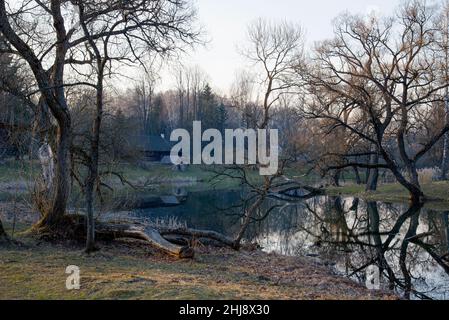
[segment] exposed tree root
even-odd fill
[[[28,232],[29,235],[35,236],[43,240],[50,241],[70,240],[77,241],[82,241],[85,237],[85,220],[84,216],[78,215],[65,215],[57,223],[50,225],[43,223],[43,220],[40,221],[33,226]]]

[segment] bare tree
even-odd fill
[[[179,117],[178,122],[181,127],[189,126],[188,122],[199,120],[202,118],[202,112],[199,101],[201,93],[207,82],[207,74],[198,66],[194,66],[188,67],[180,65],[175,69],[176,89],[176,93],[178,101],[179,113]]]
[[[44,215],[41,225],[53,226],[59,223],[62,217],[65,212],[68,196],[70,192],[69,185],[70,173],[69,175],[70,161],[69,153],[70,143],[71,121],[64,93],[63,79],[64,75],[65,59],[69,45],[68,45],[70,37],[67,33],[62,15],[61,5],[60,1],[50,1],[49,7],[45,6],[47,14],[51,16],[54,27],[54,34],[56,41],[52,43],[51,50],[54,51],[54,61],[50,69],[46,69],[41,60],[46,57],[46,53],[38,56],[42,48],[32,48],[33,42],[26,41],[20,35],[19,31],[15,31],[9,20],[9,16],[14,18],[14,26],[20,17],[20,12],[28,13],[31,9],[28,3],[24,3],[14,15],[8,14],[4,0],[0,2],[0,30],[8,41],[15,49],[20,56],[27,62],[33,73],[40,91],[45,98],[45,102],[48,106],[56,120],[58,124],[57,142],[58,142],[56,171],[55,178],[55,191],[50,211]],[[37,4],[34,4],[34,9],[41,7]],[[17,30],[21,29],[16,27]]]
[[[137,83],[134,88],[134,102],[138,117],[141,123],[142,133],[149,134],[151,130],[152,121],[151,116],[153,112],[155,100],[155,94],[156,86],[158,78],[156,72],[152,66],[146,67],[147,71]]]
[[[139,52],[139,48],[143,47],[150,52],[165,54],[177,49],[182,45],[190,44],[197,36],[193,33],[187,34],[191,21],[187,20],[179,25],[177,19],[185,19],[186,15],[176,16],[169,10],[185,10],[184,3],[176,3],[173,8],[170,2],[162,1],[158,3],[151,2],[146,4],[121,8],[125,13],[125,17],[113,18],[106,17],[101,19],[101,12],[110,8],[94,1],[85,1],[78,3],[80,24],[88,43],[88,47],[92,49],[95,63],[93,69],[96,75],[96,82],[94,86],[96,91],[96,109],[90,142],[91,146],[88,165],[88,175],[85,188],[87,208],[87,237],[86,252],[95,251],[95,228],[93,208],[94,198],[94,188],[99,177],[99,152],[101,124],[103,116],[104,94],[104,79],[107,71],[106,67],[109,62],[109,70],[114,62],[121,62],[133,59],[141,64],[147,52],[143,51]],[[144,100],[142,107],[145,115],[144,128],[149,130],[149,117],[154,91],[155,78],[151,78],[142,88],[141,96]],[[121,24],[126,29],[130,19],[139,25],[138,30],[130,35],[125,31],[120,31]],[[125,47],[121,48],[117,44],[122,38],[127,40]],[[145,26],[150,21],[155,29],[153,34]],[[141,9],[144,13],[142,16]]]
[[[231,101],[233,105],[238,111],[241,115],[241,119],[242,125],[246,128],[253,128],[257,127],[257,123],[260,119],[261,115],[261,109],[260,105],[256,102],[255,91],[255,76],[246,71],[243,71],[237,74],[235,81],[231,89]]]
[[[317,48],[314,59],[315,65],[309,73],[310,89],[317,101],[309,111],[311,117],[332,121],[330,129],[342,127],[376,148],[371,151],[380,155],[385,163],[354,163],[349,156],[341,168],[357,166],[363,168],[388,168],[402,185],[410,191],[412,202],[423,202],[424,196],[418,178],[417,163],[449,130],[449,123],[445,124],[442,129],[429,137],[422,136],[417,140],[422,125],[419,115],[433,112],[433,106],[436,101],[443,101],[445,89],[449,84],[441,67],[443,54],[436,38],[441,29],[437,28],[432,17],[432,9],[416,0],[403,5],[397,18],[383,19],[372,17],[365,18],[356,16],[344,15],[337,21],[335,39],[326,41]],[[348,122],[343,121],[341,116],[349,110],[352,114]]]
[[[292,78],[295,74],[295,71],[302,60],[303,36],[302,29],[298,26],[287,22],[275,23],[263,19],[259,19],[248,26],[248,39],[251,46],[244,51],[244,55],[253,63],[256,70],[260,71],[261,89],[263,98],[261,104],[262,108],[261,117],[254,129],[267,129],[270,123],[272,109],[279,101],[282,96],[292,92],[296,85]],[[278,178],[282,176],[282,168],[279,168],[278,173],[273,176],[265,176],[262,186],[257,186],[248,181],[244,168],[239,168],[237,177],[241,179],[243,184],[247,185],[250,189],[249,198],[250,205],[246,207],[242,220],[241,227],[235,238],[235,247],[239,247],[247,228],[253,220],[253,216],[270,194]]]
[[[179,124],[181,127],[185,125],[186,119],[185,120],[186,110],[190,110],[190,78],[189,74],[184,72],[184,68],[180,66],[176,71],[176,92],[178,100],[179,112]]]
[[[443,67],[445,71],[445,75],[446,79],[449,79],[449,2],[445,0],[440,17],[441,17],[439,27],[441,30],[441,37],[440,41],[442,50],[444,50],[444,63]],[[448,180],[449,160],[449,131],[444,136],[443,140],[443,144],[441,168],[441,173],[440,180]],[[447,87],[445,93],[445,98],[444,107],[445,113],[444,117],[445,123],[449,123],[449,89]]]
[[[66,88],[77,85],[86,85],[98,89],[98,83],[94,84],[75,78],[77,67],[90,64],[99,61],[98,55],[93,55],[85,49],[87,44],[92,48],[92,42],[114,39],[126,46],[116,46],[117,50],[109,53],[110,57],[126,55],[126,60],[133,63],[140,60],[146,50],[153,50],[157,52],[166,52],[177,48],[180,42],[191,44],[197,40],[198,32],[190,27],[196,14],[187,1],[111,1],[104,2],[88,1],[63,1],[59,0],[39,1],[23,1],[7,8],[5,0],[0,3],[0,30],[11,46],[11,52],[16,54],[26,61],[35,78],[38,89],[36,92],[42,95],[44,103],[50,110],[58,125],[56,140],[57,145],[54,190],[49,211],[45,213],[37,227],[52,228],[62,224],[70,190],[70,171],[71,117],[65,93]],[[88,30],[89,35],[82,29],[77,21],[78,17],[74,13],[80,4],[86,8],[83,22]],[[30,17],[39,17],[36,24],[31,23]],[[134,43],[145,43],[145,46],[135,46]],[[68,74],[66,66],[70,66],[72,73]],[[75,16],[70,22],[68,16]]]
[[[286,22],[282,22],[277,24],[263,19],[258,19],[248,27],[248,38],[252,46],[242,53],[253,63],[256,69],[260,70],[261,92],[263,96],[262,101],[263,114],[260,123],[258,123],[258,128],[262,129],[268,126],[270,118],[270,110],[279,100],[281,96],[294,91],[293,88],[297,87],[297,82],[293,81],[296,75],[296,71],[302,60],[303,33],[301,28],[297,25]]]

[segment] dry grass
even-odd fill
[[[204,248],[193,261],[181,261],[172,259],[152,250],[138,242],[121,241],[103,245],[102,251],[91,256],[87,256],[81,252],[81,248],[64,245],[39,244],[27,238],[25,247],[16,247],[0,248],[0,299],[195,299],[395,299],[395,296],[374,292],[370,292],[358,284],[333,274],[325,267],[300,258],[293,258],[258,252],[236,252],[225,249],[219,250],[211,250]],[[65,289],[65,268],[69,265],[78,265],[81,270],[81,291],[69,291]]]

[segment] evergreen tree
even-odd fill
[[[163,131],[164,126],[165,128],[164,121],[162,118],[162,111],[164,108],[164,102],[161,96],[162,95],[157,95],[154,99],[152,107],[150,111],[150,117],[151,121],[150,126],[150,133],[153,135],[159,135],[164,132]]]
[[[218,106],[217,111],[216,119],[217,123],[217,127],[216,127],[223,135],[226,127],[226,123],[228,119],[228,113],[226,109],[226,107],[222,101]]]
[[[215,96],[209,84],[206,84],[201,93],[200,97],[199,106],[200,106],[199,111],[199,120],[202,121],[203,129],[214,128],[216,124],[215,120],[216,116],[216,108],[217,108]]]

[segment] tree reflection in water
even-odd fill
[[[333,197],[320,197],[295,205],[297,211],[301,207],[301,217],[294,222],[295,227],[274,232],[273,223],[277,216],[273,214],[267,223],[269,232],[262,232],[257,238],[268,247],[267,251],[274,248],[283,253],[292,254],[291,250],[293,243],[296,249],[296,254],[317,255],[328,261],[334,261],[337,270],[365,284],[367,269],[373,265],[380,269],[382,289],[395,290],[406,298],[433,299],[443,299],[449,296],[449,212],[439,212],[418,207],[407,208],[403,205],[396,205],[372,202],[366,202],[356,199]],[[268,241],[278,237],[278,247],[273,246],[273,241]],[[279,243],[289,244],[286,251]]]
[[[360,199],[321,196],[307,200],[289,201],[274,199],[268,199],[253,218],[253,222],[246,235],[247,239],[255,240],[267,250],[290,255],[305,255],[317,257],[317,261],[333,265],[340,272],[365,284],[367,270],[373,266],[380,267],[382,288],[395,290],[406,298],[433,299],[449,299],[449,212],[436,211],[418,207],[409,208],[404,204],[389,204],[378,202],[366,202]],[[173,218],[192,227],[215,230],[232,236],[238,232],[241,218],[241,202],[243,190],[231,192],[207,192],[189,194],[188,200],[179,207],[144,210],[139,215],[168,219]]]

